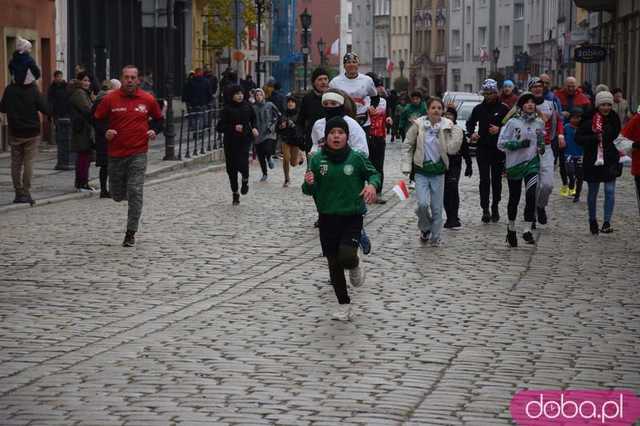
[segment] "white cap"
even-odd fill
[[[27,40],[23,38],[19,37],[17,37],[16,42],[16,50],[21,53],[28,52],[32,49],[32,44]]]

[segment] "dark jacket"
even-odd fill
[[[274,90],[268,100],[274,104],[278,109],[281,113],[286,110],[286,97],[278,90]]]
[[[489,126],[494,125],[498,127],[502,127],[502,121],[509,111],[508,107],[500,101],[492,104],[483,101],[474,108],[470,117],[466,122],[466,130],[469,135],[475,133],[476,124],[480,124],[478,133],[480,137],[477,143],[479,148],[496,148],[499,135],[499,132],[494,135],[489,134]]]
[[[204,107],[210,104],[213,98],[210,85],[208,79],[203,76],[195,76],[188,81],[186,85],[186,89],[183,95],[183,100],[190,108],[199,107]]]
[[[289,110],[288,108],[280,118],[275,129],[283,142],[291,145],[298,145],[296,126],[296,123],[298,115],[298,109]]]
[[[63,81],[61,82],[53,82],[49,87],[47,96],[52,115],[55,118],[69,117],[69,91],[67,82]]]
[[[575,138],[576,143],[583,147],[584,154],[583,159],[583,168],[584,180],[588,182],[606,182],[615,180],[621,174],[621,166],[619,162],[620,157],[618,151],[613,143],[621,131],[619,116],[612,110],[609,115],[605,117],[603,125],[603,142],[604,166],[595,166],[594,164],[597,159],[597,150],[598,140],[597,136],[592,129],[592,115],[588,115],[584,117],[576,133]]]
[[[239,103],[230,100],[221,111],[220,119],[217,124],[216,129],[219,133],[223,133],[224,137],[224,144],[230,146],[234,149],[244,152],[248,152],[253,138],[252,129],[257,127],[256,119],[256,115],[253,108],[248,102],[244,101]],[[243,131],[239,133],[234,129],[237,124],[243,124]]]
[[[93,103],[91,99],[91,92],[83,89],[78,84],[71,87],[70,106],[71,130],[72,128],[70,150],[73,152],[82,152],[94,149],[94,132],[92,114],[92,109]]]
[[[9,131],[12,136],[22,138],[29,138],[38,136],[40,134],[41,124],[38,112],[45,114],[49,114],[49,109],[47,103],[35,84],[25,85],[20,85],[13,83],[6,87],[0,102],[0,112],[7,114]]]
[[[20,53],[15,51],[9,64],[9,68],[10,72],[13,77],[15,82],[20,85],[24,84],[28,71],[30,71],[34,79],[37,80],[41,77],[41,73],[36,63],[29,53]]]
[[[325,118],[325,111],[322,105],[322,95],[315,92],[315,90],[310,90],[303,98],[300,104],[296,123],[298,131],[298,136],[311,149],[311,132],[316,121],[322,118]]]

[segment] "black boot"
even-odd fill
[[[497,223],[500,220],[499,209],[497,205],[491,207],[491,220],[493,223]]]
[[[240,201],[240,194],[239,194],[236,192],[233,193],[233,198],[232,205],[239,205]]]
[[[599,229],[598,222],[595,220],[591,221],[590,222],[590,232],[594,235],[598,235],[599,233]]]
[[[511,247],[516,247],[518,246],[517,235],[515,231],[510,230],[509,229],[506,237],[506,241],[509,245]]]
[[[122,244],[123,247],[133,247],[135,244],[135,235],[136,231],[132,231],[128,230],[127,229],[124,240]]]
[[[489,210],[490,209],[483,209],[482,222],[485,223],[489,223],[491,220],[491,214]]]
[[[545,208],[537,208],[538,219],[538,223],[539,223],[542,225],[546,225],[548,220]]]
[[[248,193],[249,189],[248,182],[248,178],[247,180],[243,179],[242,182],[241,189],[241,193],[242,195],[246,195]]]

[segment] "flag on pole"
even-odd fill
[[[396,194],[402,201],[407,200],[409,197],[409,193],[408,189],[404,180],[399,180],[395,186],[392,189]]]
[[[386,67],[388,75],[389,75],[390,77],[393,72],[394,68],[394,64],[388,57]]]
[[[332,55],[339,56],[340,54],[340,39],[338,38],[332,43],[330,53]]]

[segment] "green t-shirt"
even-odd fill
[[[304,194],[314,196],[318,212],[322,214],[343,215],[350,215],[363,214],[365,210],[365,204],[361,194],[366,182],[379,189],[381,183],[380,174],[364,155],[356,151],[351,150],[344,162],[340,163],[331,162],[323,151],[320,151],[309,160],[309,168],[314,174],[314,185],[308,185],[305,181],[301,187]]]

